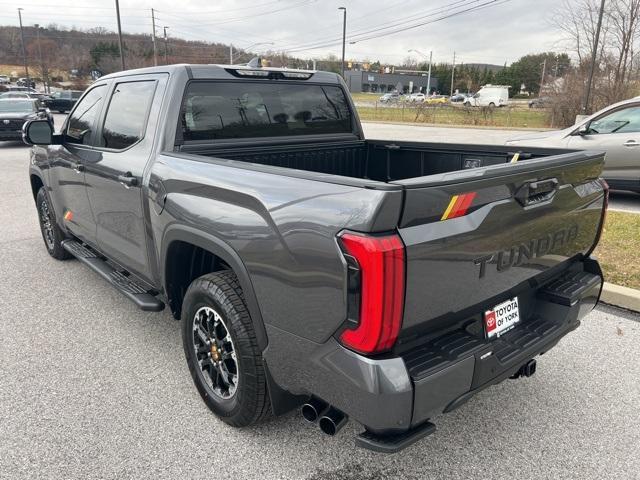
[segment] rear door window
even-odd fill
[[[148,112],[154,95],[156,82],[152,81],[142,81],[118,83],[113,90],[105,118],[101,136],[101,147],[113,149],[124,149],[138,142],[143,137],[146,127]]]
[[[305,84],[247,82],[193,82],[188,84],[181,111],[183,140],[205,140],[323,134],[352,133],[351,111],[342,89],[336,86]]]

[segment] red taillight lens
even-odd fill
[[[359,270],[360,286],[360,303],[358,324],[355,328],[344,330],[340,337],[341,342],[347,347],[364,354],[380,353],[391,348],[394,344],[401,329],[405,288],[405,252],[404,245],[397,234],[381,236],[371,236],[353,233],[343,233],[340,237],[340,241],[346,253],[355,259]]]

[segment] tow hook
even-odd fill
[[[519,370],[515,374],[510,377],[512,379],[516,379],[522,377],[530,377],[534,375],[536,371],[537,364],[535,359],[531,359],[521,366]]]

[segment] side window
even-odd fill
[[[103,98],[106,92],[106,85],[101,85],[90,90],[84,98],[78,103],[76,107],[70,115],[65,140],[71,143],[90,144],[91,132],[94,127],[96,117],[99,113]]]
[[[640,106],[633,106],[623,109],[617,110],[598,119],[591,122],[589,126],[589,134],[631,133],[640,132]]]
[[[147,120],[147,114],[154,96],[156,81],[137,81],[117,84],[112,94],[105,118],[103,130],[101,136],[101,146],[113,149],[124,149],[134,144],[143,138]]]

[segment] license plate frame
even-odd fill
[[[498,338],[514,328],[521,321],[520,317],[518,297],[514,297],[498,304],[491,309],[484,312],[483,319],[485,338],[489,339],[494,338]]]

